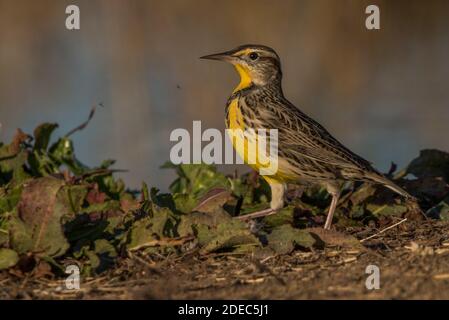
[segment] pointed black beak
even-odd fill
[[[200,57],[200,59],[214,60],[223,61],[230,61],[234,59],[236,57],[232,56],[233,52],[229,51],[227,52],[220,53],[208,55]]]

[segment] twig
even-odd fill
[[[233,217],[235,219],[244,221],[257,218],[262,217],[268,216],[273,214],[277,212],[276,211],[270,208],[268,208],[266,209],[252,213],[247,214]]]
[[[78,126],[68,132],[65,136],[65,137],[69,137],[71,135],[76,132],[84,129],[89,123],[93,117],[95,113],[96,109],[96,105],[94,105],[91,110],[90,112],[87,120]],[[101,102],[99,105],[99,106],[103,106]]]
[[[137,255],[132,253],[133,252],[128,251],[128,254],[131,259],[134,259],[142,264],[149,270],[154,273],[158,275],[161,275],[162,273],[158,268],[152,265],[147,261],[143,259]]]
[[[182,245],[187,242],[192,240],[195,238],[192,236],[185,236],[187,237],[173,238],[165,238],[157,240],[151,240],[147,242],[129,249],[129,251],[136,251],[144,248],[158,246],[177,246]]]
[[[120,172],[120,173],[124,172],[128,172],[128,170],[124,169],[95,169],[95,170],[88,172],[79,177],[79,179],[84,179],[88,177],[94,176],[98,176],[107,175]]]
[[[404,218],[404,219],[384,229],[375,234],[361,240],[359,241],[362,242],[363,242],[370,239],[375,237],[383,233],[388,230],[393,228],[401,224],[406,221],[407,221],[407,218]]]

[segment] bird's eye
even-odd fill
[[[257,60],[259,56],[257,53],[253,52],[254,53],[250,53],[249,58],[252,60]]]

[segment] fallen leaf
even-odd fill
[[[326,245],[331,246],[336,246],[348,249],[361,250],[365,249],[358,239],[348,234],[343,233],[333,230],[326,230],[322,228],[308,228],[304,230],[306,230],[313,234],[317,235]]]
[[[292,224],[294,221],[294,214],[295,206],[291,205],[290,205],[281,209],[277,212],[264,218],[263,221],[266,225],[267,227],[272,228],[286,224]]]
[[[435,206],[429,209],[426,213],[427,216],[432,218],[439,219],[446,221],[449,221],[449,204],[445,201],[441,202]]]
[[[376,188],[371,184],[364,183],[356,191],[351,194],[350,199],[350,200],[354,207],[364,202],[370,197],[374,195],[376,191]]]
[[[374,216],[399,216],[399,218],[403,214],[408,211],[408,209],[405,205],[393,204],[381,204],[369,203],[366,205],[366,209],[370,211]]]
[[[197,211],[201,212],[208,213],[214,212],[217,208],[221,207],[228,201],[232,198],[231,194],[228,190],[221,188],[215,188],[206,193],[199,201],[199,202],[192,211]]]
[[[61,218],[67,213],[59,208],[55,209],[58,192],[64,184],[63,180],[55,178],[49,176],[33,180],[24,186],[18,206],[18,216],[23,224],[24,230],[29,236],[33,245],[28,249],[33,252],[45,253],[50,256],[56,257],[65,253],[69,246],[62,229]],[[19,231],[12,229],[13,238],[15,233]]]
[[[53,276],[53,271],[52,273],[51,265],[47,262],[43,260],[40,260],[37,264],[37,265],[33,270],[33,277],[39,279],[48,276]]]
[[[14,266],[18,263],[19,259],[19,257],[16,251],[10,249],[4,248],[0,248],[0,270],[9,268]]]
[[[200,253],[205,254],[224,249],[233,250],[243,246],[247,249],[250,249],[260,245],[259,241],[250,231],[243,222],[231,218],[228,222],[220,223],[215,227],[212,227],[202,224],[195,226],[197,239],[201,247]]]
[[[155,208],[152,213],[152,215],[147,216],[134,222],[130,228],[129,233],[127,247],[130,251],[145,244],[149,241],[153,239],[157,239],[162,238],[165,234],[165,229],[170,217],[171,211],[167,208]]]
[[[231,220],[231,216],[227,212],[223,210],[216,210],[212,213],[196,212],[196,211],[182,216],[179,224],[177,229],[178,233],[181,237],[194,234],[194,230],[193,226],[197,225],[216,226],[221,223],[227,222]]]
[[[317,243],[317,239],[311,235],[308,231],[297,229],[288,224],[284,224],[275,228],[267,237],[268,242],[268,246],[275,250],[279,254],[287,254],[291,252],[298,246],[305,248],[311,248]]]

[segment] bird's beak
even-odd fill
[[[216,60],[221,61],[225,61],[230,62],[234,60],[235,58],[232,54],[234,53],[230,51],[228,51],[226,52],[208,55],[200,57],[200,59]]]

